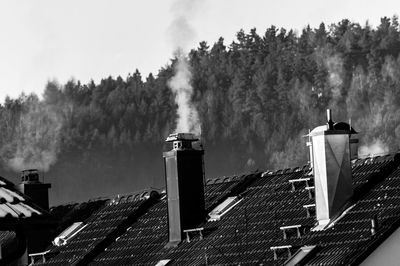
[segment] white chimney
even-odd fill
[[[357,133],[349,124],[342,122],[334,123],[331,118],[331,112],[328,108],[327,112],[328,124],[317,127],[310,132],[312,152],[312,163],[315,187],[316,215],[319,224],[319,228],[322,229],[334,218],[340,214],[344,206],[353,195],[351,167],[350,162],[350,141],[351,135]]]

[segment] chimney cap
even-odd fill
[[[21,180],[22,182],[35,183],[40,183],[39,178],[39,171],[36,169],[26,169],[21,171]]]
[[[187,141],[194,142],[200,140],[192,133],[172,133],[167,137],[166,142],[181,141]]]
[[[358,132],[352,127],[351,126],[349,123],[343,122],[336,122],[338,123],[334,123],[333,128],[335,130],[345,130],[350,131],[350,134],[358,134]]]
[[[321,135],[326,134],[324,135],[331,134],[349,134],[353,135],[354,134],[358,134],[358,132],[346,122],[338,122],[333,124],[332,129],[329,128],[329,125],[322,125],[315,128],[306,136],[312,136]]]

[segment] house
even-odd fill
[[[397,265],[400,255],[396,248],[399,244],[400,208],[400,154],[362,158],[356,158],[357,145],[356,132],[346,123],[333,123],[328,112],[328,123],[313,130],[309,133],[310,163],[302,167],[272,171],[259,171],[236,176],[205,180],[203,168],[203,150],[192,149],[191,143],[197,140],[192,134],[173,134],[166,140],[172,142],[173,150],[164,153],[165,171],[167,187],[165,191],[149,190],[108,199],[98,199],[79,204],[52,207],[50,212],[58,223],[57,235],[49,246],[41,252],[30,254],[32,265],[262,265]]]
[[[0,177],[0,265],[25,265],[28,263],[27,254],[36,250],[45,248],[48,243],[48,228],[56,224],[48,212],[48,199],[46,204],[46,200],[40,201],[46,193],[42,193],[43,187],[48,188],[49,185],[39,184],[38,175],[30,171],[23,173],[23,181],[20,185],[19,189],[12,183],[5,179]],[[34,197],[37,192],[40,196],[37,198]],[[25,191],[26,194],[22,193],[21,190]],[[30,198],[28,195],[34,196]]]

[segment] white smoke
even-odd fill
[[[372,142],[366,145],[364,145],[360,147],[358,152],[360,157],[372,156],[379,155],[387,154],[389,152],[389,148],[382,140],[378,139],[374,139]]]
[[[327,69],[329,74],[328,76],[329,80],[329,83],[332,88],[332,98],[337,100],[340,96],[341,92],[340,92],[343,82],[342,78],[343,72],[343,60],[339,55],[335,54],[330,56],[326,58],[325,63]]]
[[[198,9],[197,1],[179,0],[174,2],[172,7],[172,11],[174,18],[168,30],[169,37],[172,44],[177,61],[174,67],[174,75],[168,82],[169,87],[175,95],[175,101],[178,106],[176,127],[175,132],[190,132],[199,135],[201,128],[197,111],[191,100],[193,92],[193,88],[191,85],[191,80],[192,76],[190,66],[185,54],[187,54],[187,49],[190,43],[195,38],[195,32],[188,19],[193,17]]]
[[[178,117],[175,132],[191,132],[199,135],[201,130],[199,120],[198,113],[196,109],[191,102],[192,92],[193,94],[193,89],[190,83],[192,74],[191,74],[187,59],[182,55],[178,55],[178,60],[175,66],[175,75],[169,80],[168,85],[175,94],[175,101],[178,106],[177,113]]]
[[[21,115],[14,129],[14,133],[9,143],[2,147],[1,156],[3,161],[14,171],[18,171],[35,168],[46,172],[56,162],[60,144],[60,133],[63,123],[63,119],[61,115],[52,108],[39,101],[28,102],[27,110],[22,111]]]
[[[340,99],[341,95],[341,88],[343,84],[344,64],[342,57],[338,54],[328,48],[317,48],[315,52],[315,58],[316,62],[320,68],[324,68],[328,71],[327,81],[328,85],[327,89],[329,88],[333,101],[336,102]],[[322,95],[328,91],[318,95],[319,97],[324,96]]]

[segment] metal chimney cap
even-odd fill
[[[39,178],[39,171],[36,169],[27,169],[22,171],[21,172],[21,181],[23,182],[36,183],[40,183]]]
[[[333,128],[335,130],[345,130],[350,131],[350,134],[358,134],[358,132],[352,127],[351,126],[349,123],[343,122],[336,122],[338,123],[334,123]]]
[[[172,133],[167,137],[166,142],[181,141],[187,141],[194,142],[200,140],[192,133]]]
[[[326,134],[324,135],[333,134],[349,134],[353,135],[354,134],[358,134],[358,132],[346,122],[339,122],[332,124],[332,128],[330,130],[329,125],[322,125],[315,128],[307,135],[305,136],[311,136],[321,135]]]

